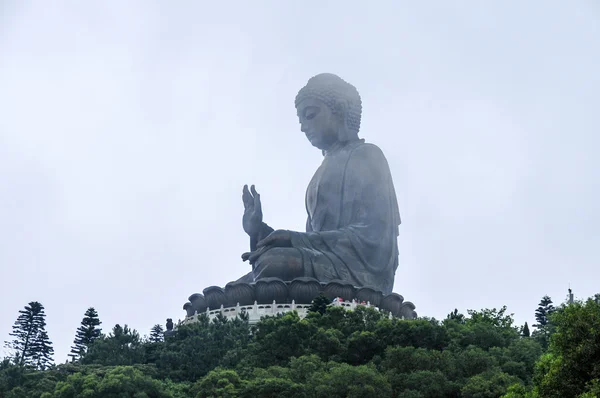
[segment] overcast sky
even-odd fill
[[[597,1],[373,1],[254,1],[250,2],[56,1],[4,1],[0,2],[0,342],[6,340],[20,309],[30,301],[40,301],[46,308],[49,336],[54,343],[57,363],[64,361],[86,308],[95,306],[107,334],[115,323],[128,324],[146,335],[154,324],[182,318],[188,296],[211,285],[224,285],[249,271],[239,256],[250,247],[241,225],[243,183],[254,183],[261,194],[265,221],[275,228],[303,230],[305,221],[304,190],[323,157],[301,134],[294,106],[295,94],[313,74],[332,71],[357,86],[364,102],[361,137],[381,147],[390,163],[402,218],[399,237],[400,259],[394,290],[416,304],[419,315],[443,318],[450,311],[508,306],[519,324],[532,321],[536,305],[545,293],[561,303],[570,284],[579,299],[600,292],[600,186],[600,7]]]

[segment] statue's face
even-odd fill
[[[298,104],[297,109],[297,113],[301,127],[301,131],[304,132],[307,138],[312,145],[322,150],[328,150],[334,143],[338,141],[338,135],[342,125],[342,121],[339,115],[333,113],[325,103],[317,99],[307,98]]]

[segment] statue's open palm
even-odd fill
[[[242,198],[244,206],[243,223],[243,228],[246,233],[251,236],[255,236],[260,230],[263,217],[260,197],[253,184],[248,190],[248,185],[244,185]]]

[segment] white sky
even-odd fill
[[[506,305],[519,323],[533,320],[534,310],[543,294],[562,302],[570,285],[581,299],[599,292],[600,190],[598,186],[600,135],[600,5],[595,1],[412,2],[404,1],[255,1],[251,2],[61,1],[0,1],[0,341],[8,340],[12,324],[25,304],[36,299],[44,304],[58,363],[64,361],[85,310],[94,305],[107,333],[115,323],[128,324],[146,335],[154,324],[184,317],[182,307],[189,295],[211,285],[223,285],[249,271],[239,257],[250,245],[241,225],[243,183],[255,183],[262,197],[265,221],[275,228],[302,230],[305,222],[304,191],[322,156],[301,134],[292,101],[308,78],[324,71],[338,74],[359,88],[364,106],[361,137],[382,147],[393,172],[403,223],[400,228],[400,262],[394,290],[416,304],[418,314],[442,318],[456,307],[461,311]]]

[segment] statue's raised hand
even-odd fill
[[[244,206],[243,223],[243,228],[246,233],[252,237],[257,235],[259,233],[262,223],[262,207],[260,197],[253,184],[248,190],[248,185],[244,185],[242,197]]]

